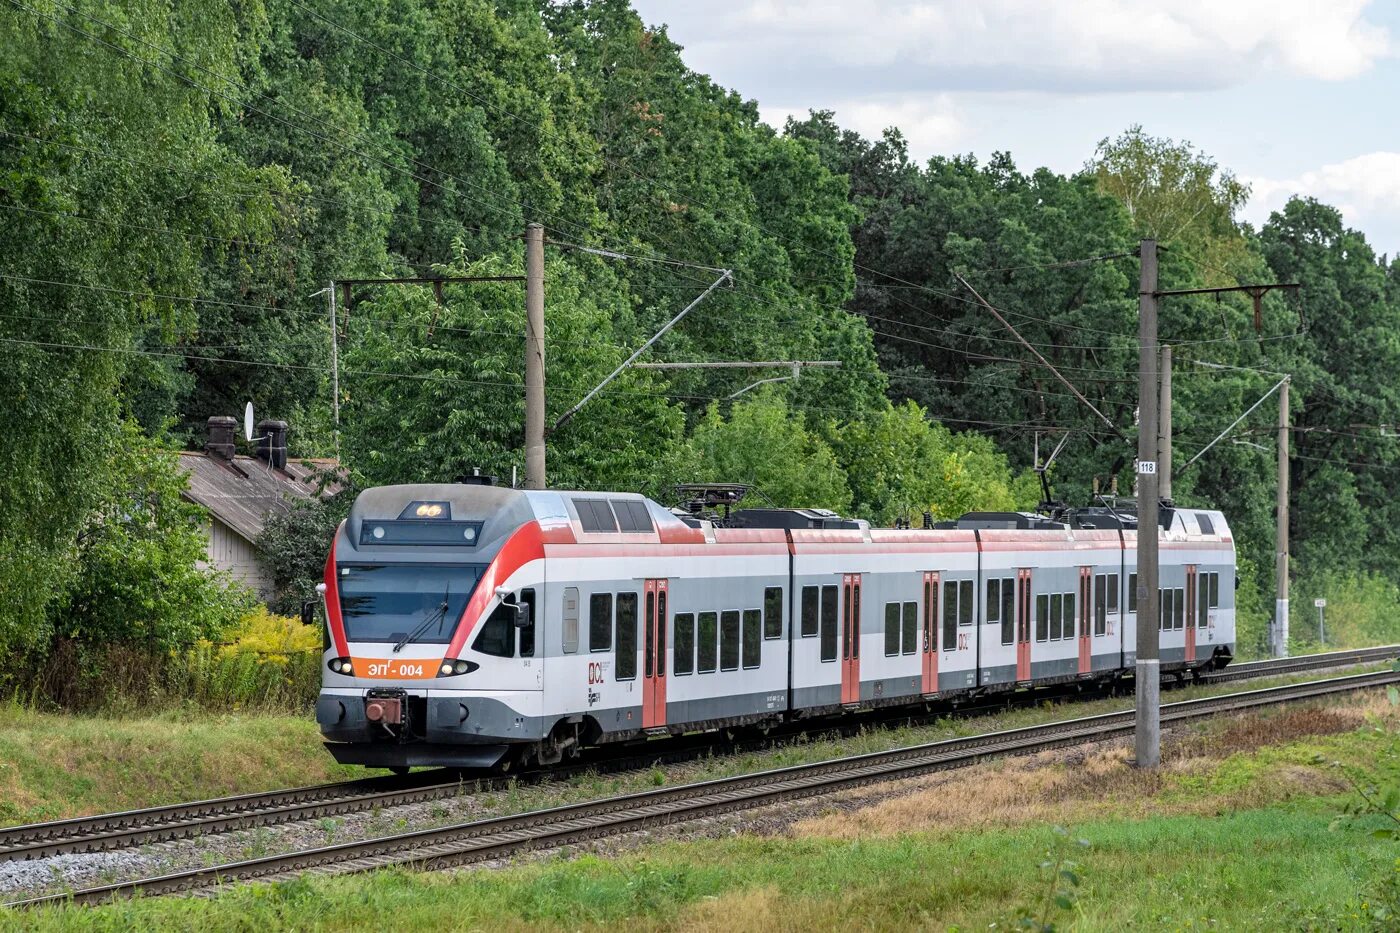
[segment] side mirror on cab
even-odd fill
[[[300,615],[301,621],[304,625],[312,625],[315,621],[315,601],[311,600],[304,600],[301,606],[301,611]]]
[[[514,617],[513,621],[514,625],[517,629],[523,629],[527,628],[532,624],[531,613],[531,606],[527,603],[516,603],[512,605],[514,612]]]

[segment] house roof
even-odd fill
[[[316,498],[321,477],[329,470],[338,478],[318,493],[324,498],[343,488],[337,461],[330,458],[289,458],[285,469],[270,469],[264,460],[240,454],[230,461],[208,453],[186,451],[179,454],[181,467],[189,473],[189,484],[184,497],[207,509],[211,514],[250,542],[256,542],[272,513],[287,513],[295,500]]]

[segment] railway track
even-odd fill
[[[1234,664],[1223,670],[1202,675],[1199,682],[1206,683],[1226,682],[1287,674],[1386,661],[1400,657],[1400,646],[1393,645],[1370,648],[1356,649]]]
[[[42,858],[61,854],[106,851],[185,838],[440,800],[479,790],[501,789],[510,779],[497,777],[444,779],[445,771],[426,771],[403,777],[383,777],[230,797],[11,827],[0,829],[0,861]],[[517,780],[557,780],[587,771],[620,772],[691,759],[715,751],[712,737],[694,735],[639,754],[626,749],[606,750],[577,764],[520,775]],[[1223,682],[1387,660],[1400,654],[1400,646],[1387,646],[1240,664],[1202,677],[1202,682]],[[754,750],[791,737],[784,732],[733,746],[733,750]],[[1001,708],[1004,698],[988,705],[965,708],[963,713]],[[803,729],[799,724],[789,730],[794,736]],[[908,716],[893,714],[895,721]]]
[[[284,879],[305,872],[324,875],[357,873],[397,864],[436,869],[464,865],[539,848],[551,848],[666,824],[683,822],[864,785],[966,766],[995,757],[1029,754],[1059,747],[1101,741],[1132,733],[1135,713],[1125,711],[875,753],[622,796],[512,816],[489,819],[347,843],[16,901],[7,906],[26,907],[69,901],[88,904],[137,893],[148,895],[189,893],[236,881]],[[1161,709],[1164,727],[1215,715],[1308,700],[1400,683],[1400,671],[1383,671],[1167,704]]]

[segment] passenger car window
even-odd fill
[[[900,654],[901,628],[901,604],[896,602],[885,603],[884,622],[884,644],[886,657]]]
[[[943,585],[943,651],[954,651],[957,642],[956,635],[958,608],[958,585],[956,581],[945,581]]]
[[[820,657],[823,662],[836,660],[837,648],[838,606],[838,587],[834,585],[822,586],[820,622]]]
[[[596,652],[612,650],[612,623],[613,597],[611,593],[594,593],[590,597],[589,651]]]
[[[697,672],[714,672],[717,668],[717,612],[700,612],[698,616],[697,657]]]
[[[756,668],[760,666],[761,658],[762,632],[763,619],[761,609],[750,609],[743,612],[742,651],[743,668]]]
[[[637,670],[637,648],[638,594],[634,592],[618,593],[616,603],[616,680],[629,680],[635,678]]]
[[[1011,644],[1014,637],[1015,613],[1015,593],[1014,582],[1012,578],[1006,578],[1001,581],[1001,635],[1003,644]]]
[[[781,637],[783,628],[782,612],[783,608],[783,587],[769,587],[765,589],[764,610],[764,631],[763,638],[768,639],[775,639]]]
[[[801,603],[801,637],[808,637],[817,635],[819,630],[820,587],[816,586],[804,586],[802,590]]]
[[[720,625],[720,667],[722,671],[736,670],[739,666],[740,648],[740,613],[736,610],[721,612]]]
[[[687,675],[693,672],[695,660],[695,616],[689,612],[674,616],[674,635],[673,642],[674,656],[673,667],[675,675]]]

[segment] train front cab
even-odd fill
[[[536,607],[545,597],[540,524],[525,493],[480,486],[446,485],[381,487],[364,492],[337,533],[327,564],[323,593],[329,644],[323,658],[323,684],[316,715],[329,751],[342,763],[400,768],[428,765],[489,767],[503,758],[513,744],[537,742],[542,721],[543,658],[539,656],[540,624]]]

